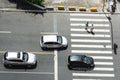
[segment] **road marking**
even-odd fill
[[[104,80],[102,79],[72,79],[75,80]]]
[[[94,70],[97,71],[114,71],[114,68],[103,68],[95,67]]]
[[[113,65],[113,62],[94,62],[96,66],[97,65]]]
[[[92,58],[97,59],[108,59],[106,60],[110,59],[108,60],[113,60],[113,57],[111,56],[91,56]]]
[[[89,19],[85,18],[87,19],[83,18],[70,18],[70,21],[82,21],[82,22],[86,21],[87,23],[87,21],[94,22],[109,22],[109,20],[107,19],[91,19],[87,18]]]
[[[47,35],[52,34],[56,34],[57,35],[59,33],[55,32],[41,32],[40,34],[45,35],[49,34]]]
[[[83,76],[96,77],[114,77],[116,75],[112,74],[109,74],[105,73],[107,74],[97,73],[74,73],[71,75],[76,76]]]
[[[49,52],[31,52],[29,53],[38,54],[55,54],[51,51]]]
[[[0,33],[13,33],[10,31],[0,31]]]
[[[97,34],[93,35],[89,34],[71,34],[72,37],[103,37],[110,38],[112,36],[105,34]]]
[[[93,32],[110,32],[110,30],[108,29],[94,29]],[[86,32],[86,30],[85,29],[75,28],[71,28],[70,31],[79,31],[83,32],[81,31]],[[90,31],[89,28],[88,31]]]
[[[88,45],[76,44],[72,44],[71,47],[76,47],[89,48],[111,48],[111,45]]]
[[[77,26],[81,27],[81,26],[85,27],[87,25],[84,23],[72,23],[69,25],[73,26]],[[95,28],[96,27],[109,27],[111,25],[107,24],[93,24]],[[91,26],[91,25],[92,24],[88,25]]]
[[[100,40],[88,39],[71,39],[71,42],[83,42],[96,43],[111,43],[111,40]]]
[[[112,51],[105,51],[93,50],[72,50],[72,53],[86,53],[90,54],[88,53],[96,54],[100,53],[101,54],[112,54]]]
[[[54,52],[54,80],[58,80],[58,53],[56,49]]]
[[[52,72],[20,72],[8,71],[0,71],[0,73],[13,73],[17,74],[15,73],[22,74],[55,74]]]
[[[43,52],[30,52],[28,53],[39,54],[54,54],[53,51],[48,51],[50,52],[45,51]],[[4,53],[3,54],[7,51],[0,51],[0,53]],[[14,51],[13,50],[13,52],[14,52]]]
[[[71,13],[70,16],[85,16],[96,17],[96,16],[101,17],[106,17],[107,13],[106,15],[104,14],[79,14],[75,13],[77,14]]]

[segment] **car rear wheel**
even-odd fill
[[[72,66],[68,65],[68,67],[71,71],[72,70]]]

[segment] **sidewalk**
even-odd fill
[[[46,7],[51,6],[55,8],[57,8],[57,6],[66,6],[64,7],[74,6],[79,8],[80,7],[85,7],[89,9],[92,7],[97,7],[98,11],[99,12],[103,12],[103,8],[104,8],[104,12],[108,12],[109,13],[107,10],[109,6],[110,3],[108,2],[112,0],[45,0],[44,4],[45,4]],[[120,13],[120,2],[117,1],[119,0],[117,0],[116,9],[115,13]]]
[[[102,6],[103,2],[102,0],[45,0],[45,2],[44,3],[46,7],[49,6],[57,7],[58,6],[63,6],[68,7],[69,6],[82,7],[90,8],[91,7],[97,7],[99,10]]]

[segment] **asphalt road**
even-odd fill
[[[117,48],[114,48],[114,64],[116,77],[115,80],[119,80],[120,76],[119,77],[120,71],[120,61],[119,63],[120,53],[119,55],[120,51],[120,35],[119,37],[120,33],[119,35],[120,29],[120,24],[119,26],[120,20],[119,22],[120,16],[120,14],[115,14],[117,15],[112,15],[111,17],[113,32],[113,43],[117,45]],[[116,50],[116,54],[115,52]]]
[[[39,43],[40,37],[40,36],[44,34],[60,34],[65,36],[69,39],[69,29],[68,25],[66,28],[66,24],[69,24],[69,20],[65,20],[67,17],[66,16],[69,14],[61,14],[63,15],[58,14],[52,15],[54,14],[42,14],[44,15],[38,14],[38,15],[21,12],[2,12],[4,13],[0,13],[0,34],[0,46],[1,60],[0,65],[1,63],[0,76],[2,77],[1,80],[6,80],[11,79],[11,80],[15,78],[17,80],[33,80],[34,78],[37,80],[54,80],[55,76],[55,61],[56,59],[61,60],[62,55],[65,58],[67,57],[67,53],[69,53],[69,49],[61,51],[58,51],[58,58],[54,59],[54,51],[46,51],[48,52],[41,50]],[[3,53],[6,51],[26,51],[37,54],[38,64],[36,68],[31,70],[27,69],[8,69],[4,68],[2,61],[3,57]],[[67,21],[66,22],[65,24],[61,23],[61,22],[62,18],[63,20],[63,22]],[[61,65],[64,69],[64,66],[67,68],[65,63],[65,66]],[[56,68],[57,74],[58,72],[58,68]],[[67,75],[66,71],[64,72],[61,74],[66,73]],[[60,63],[61,63],[61,61],[57,61]],[[64,64],[64,59],[62,59],[63,61]],[[63,18],[65,17],[66,17],[64,20]],[[57,67],[59,66],[57,65],[56,65]],[[69,40],[67,41],[70,42]],[[70,76],[69,73],[68,75]],[[7,76],[9,77],[4,77]],[[64,56],[65,54],[66,56]],[[63,78],[65,78],[64,76]],[[69,16],[68,18],[69,19]],[[14,75],[16,76],[13,76]]]
[[[69,13],[46,13],[42,15],[40,14],[37,15],[29,13],[19,12],[1,12],[0,15],[0,48],[1,54],[0,70],[0,74],[1,80],[6,80],[11,79],[11,80],[15,78],[17,80],[33,80],[34,78],[37,80],[55,80],[55,74],[57,71],[58,75],[58,80],[71,80],[76,78],[80,79],[81,78],[85,78],[85,76],[79,76],[77,77],[73,76],[73,73],[81,73],[92,74],[96,72],[98,73],[100,72],[105,74],[106,73],[114,73],[111,75],[115,74],[115,76],[114,78],[106,77],[104,79],[104,77],[101,79],[108,80],[118,80],[119,78],[119,64],[115,62],[119,60],[119,53],[118,56],[113,56],[114,55],[113,53],[109,55],[113,57],[113,60],[104,60],[111,63],[113,63],[110,61],[114,61],[113,69],[111,65],[97,66],[98,67],[110,67],[109,69],[115,71],[92,71],[88,72],[74,71],[70,71],[67,67],[67,59],[68,55],[71,55],[71,53],[72,49],[84,49],[84,47],[78,48],[72,48],[71,46],[71,25],[70,25],[72,21],[69,20],[72,18],[78,18],[76,17],[71,17]],[[31,70],[27,69],[5,69],[2,63],[2,59],[3,55],[2,51],[26,51],[35,53],[39,62],[36,68]],[[57,51],[58,58],[56,59],[55,56],[55,52],[53,51],[45,51],[41,50],[39,43],[39,39],[42,34],[50,34],[48,33],[64,35],[68,40],[68,48],[67,50]],[[113,27],[113,31],[117,31],[119,32],[118,28],[119,28],[119,19],[119,15],[114,15],[116,16],[112,16],[112,25],[117,27]],[[116,42],[119,46],[119,34],[117,34],[113,32],[113,34],[114,42]],[[92,18],[92,16],[88,17],[79,16],[81,19],[84,18],[88,20],[90,20],[87,18]],[[109,22],[100,22],[98,23],[102,24],[110,25]],[[80,34],[85,33],[87,33],[82,30],[77,33],[81,32],[80,33]],[[56,65],[54,60],[58,60],[58,64]],[[92,76],[93,79],[99,79],[99,77],[95,78],[97,77]],[[86,75],[86,78],[90,78],[91,77]],[[104,29],[106,29],[110,30],[110,27],[106,28]],[[95,18],[99,20],[99,16]],[[108,18],[103,17],[103,19],[105,19],[106,20]],[[110,32],[106,34],[108,35],[109,33],[111,36],[111,32]],[[105,55],[103,54],[98,54],[103,56]],[[92,21],[96,24],[97,24],[97,22]],[[102,44],[103,46],[103,43],[99,43],[99,45]],[[76,23],[78,22],[74,21],[72,22]],[[107,32],[103,32],[104,35]],[[86,54],[90,56],[92,54]],[[103,60],[99,60],[98,58],[98,61],[103,61]],[[111,47],[110,49],[106,49],[107,50],[111,50]],[[82,38],[86,39],[84,36]],[[105,49],[100,49],[100,50],[104,50]],[[107,44],[108,46],[108,43],[104,43]],[[96,55],[93,56],[97,56],[97,53]],[[118,19],[117,20],[117,21],[114,20]],[[112,40],[112,38],[109,39]],[[74,53],[72,53],[72,54],[76,54]],[[105,54],[106,56],[108,55],[106,54]],[[94,17],[93,20],[95,19]],[[73,26],[76,27],[78,26]],[[98,28],[101,29],[103,28]],[[117,41],[116,39],[117,37]]]

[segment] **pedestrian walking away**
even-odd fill
[[[91,33],[93,33],[93,30],[94,28],[92,23],[90,30]]]
[[[87,20],[85,28],[87,31],[88,25],[89,27],[89,22]]]

